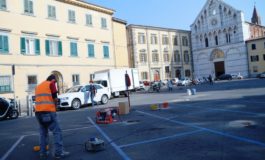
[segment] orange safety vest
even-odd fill
[[[49,81],[44,81],[36,87],[35,92],[35,111],[38,112],[56,112],[56,108],[54,100],[53,100],[51,91],[50,86],[51,82]]]

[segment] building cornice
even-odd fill
[[[127,28],[131,28],[146,29],[150,29],[163,31],[174,32],[185,32],[190,34],[192,32],[189,30],[185,30],[177,29],[167,28],[159,27],[151,26],[137,25],[131,24],[127,26]]]
[[[104,7],[90,3],[87,2],[82,0],[55,0],[57,1],[65,3],[76,6],[81,7],[87,9],[88,9],[100,12],[107,14],[112,15],[114,14],[115,10]]]

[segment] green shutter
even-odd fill
[[[109,50],[108,46],[103,46],[104,56],[104,58],[109,58]]]
[[[35,51],[36,55],[40,55],[40,40],[39,39],[35,39]]]
[[[29,1],[29,13],[33,14],[33,1]]]
[[[4,37],[0,35],[0,52],[3,52],[3,47],[4,49],[3,44],[3,39],[2,41],[3,38]]]
[[[50,51],[49,40],[45,40],[45,47],[46,55],[50,55]]]
[[[10,52],[9,51],[8,41],[8,37],[7,36],[3,36],[3,51],[6,53]]]
[[[62,42],[60,41],[58,41],[58,55],[61,56],[62,56]]]
[[[92,44],[88,44],[88,56],[91,57],[95,57],[94,52],[94,45]]]
[[[25,39],[26,38],[22,37],[20,42],[21,50],[21,54],[25,54],[26,52]]]

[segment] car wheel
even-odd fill
[[[12,110],[9,115],[9,116],[11,119],[15,119],[18,118],[19,113],[18,112],[17,110]]]
[[[72,101],[72,105],[71,105],[73,109],[77,110],[78,109],[81,107],[81,103],[79,99],[75,99]]]
[[[108,101],[108,96],[106,95],[102,95],[101,99],[101,103],[104,104],[106,104]]]

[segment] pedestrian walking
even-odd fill
[[[210,84],[213,85],[213,80],[211,74],[210,74],[208,78]]]
[[[39,124],[40,142],[40,159],[42,160],[46,160],[48,157],[49,152],[46,149],[47,144],[48,146],[49,140],[49,135],[48,131],[50,130],[53,134],[54,138],[54,159],[60,159],[70,154],[69,152],[64,151],[63,146],[62,132],[58,122],[58,120],[56,112],[56,104],[58,100],[57,95],[56,82],[56,78],[54,75],[50,75],[47,79],[37,86],[35,90],[35,112],[36,118]]]
[[[94,98],[97,92],[97,90],[94,84],[93,85],[93,81],[90,81],[89,92],[90,90],[90,95],[92,106],[93,108],[95,103],[96,105],[97,103],[98,102],[94,101]]]
[[[170,93],[173,89],[173,84],[171,80],[168,80],[167,84],[169,92],[170,90]]]

